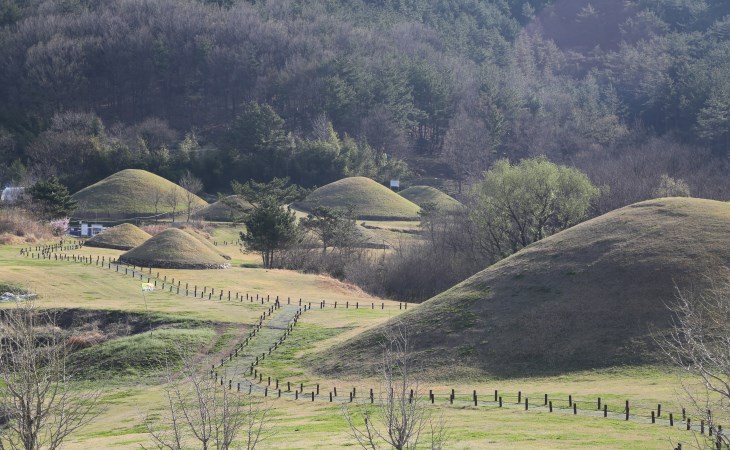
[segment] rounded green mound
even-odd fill
[[[107,229],[93,237],[85,241],[84,246],[107,248],[122,250],[129,250],[142,244],[153,236],[132,224],[125,223]]]
[[[220,251],[208,238],[209,236],[205,233],[196,229],[191,227],[184,226],[180,228],[184,231],[197,239],[210,250],[216,253],[228,261],[231,257]]]
[[[317,189],[307,196],[305,200],[294,204],[295,208],[308,212],[317,207],[321,207],[345,209],[351,208],[358,219],[365,220],[417,220],[420,207],[373,180],[365,177],[351,177],[334,182]]]
[[[697,288],[707,282],[707,276],[717,273],[730,262],[730,203],[683,198],[668,198],[642,202],[610,212],[533,244],[398,317],[409,329],[418,361],[442,374],[445,367],[453,374],[460,368],[498,376],[547,375],[585,369],[656,363],[659,354],[653,336],[670,328],[671,315],[666,305],[675,300],[676,288]],[[312,364],[316,369],[329,374],[370,373],[379,360],[381,328],[367,332],[333,348]]]
[[[239,208],[232,208],[228,203],[233,203],[239,207],[240,209],[245,211],[251,209],[252,205],[244,199],[235,195],[231,195],[222,200],[217,201],[197,211],[194,215],[195,219],[200,219],[208,221],[225,222],[229,222],[238,219],[241,214]]]
[[[463,206],[459,201],[439,190],[430,186],[412,186],[400,192],[400,195],[415,204],[421,207],[425,207],[427,204],[434,205],[437,210],[454,210]]]
[[[177,205],[174,209],[179,213],[184,213],[186,206],[186,190],[171,181],[144,170],[134,169],[125,169],[106,178],[73,194],[72,198],[78,202],[78,208],[74,215],[83,218],[123,218],[168,213],[173,211],[173,196],[177,199]],[[193,202],[193,210],[207,206],[207,202],[194,195]]]
[[[213,249],[204,244],[201,240],[191,234],[176,228],[170,228],[147,240],[141,245],[121,255],[119,260],[124,263],[148,267],[170,268],[177,269],[218,269],[231,267],[224,258]]]

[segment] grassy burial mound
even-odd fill
[[[234,195],[231,195],[222,200],[217,201],[197,211],[194,215],[195,219],[200,219],[208,221],[225,222],[229,222],[237,219],[241,215],[240,211],[231,207],[225,202],[231,202],[238,205],[244,210],[248,210],[252,208],[252,205],[244,199]]]
[[[182,214],[186,208],[185,190],[173,182],[149,172],[136,169],[125,169],[77,192],[71,197],[80,204],[75,214],[82,218],[119,218],[141,216],[151,216],[155,214],[172,212],[174,203],[178,203],[175,208],[178,213]],[[193,204],[194,209],[205,207],[207,203],[196,195]],[[174,190],[177,195],[172,195]]]
[[[231,257],[227,255],[217,248],[209,239],[209,235],[202,231],[195,228],[189,227],[184,227],[179,228],[197,239],[210,250],[216,253],[225,259],[230,260]]]
[[[141,245],[121,255],[119,260],[125,263],[148,267],[184,269],[217,269],[230,267],[226,260],[219,254],[190,233],[174,228],[170,228],[151,238]]]
[[[431,204],[440,210],[452,210],[457,209],[463,205],[454,198],[435,188],[430,186],[412,186],[400,192],[400,195],[418,206],[423,207],[427,204]]]
[[[411,202],[373,180],[365,177],[351,177],[334,182],[315,190],[303,201],[292,206],[307,212],[318,206],[323,207],[344,209],[352,208],[357,218],[363,220],[417,220],[420,208],[415,204]]]
[[[665,332],[669,325],[670,315],[665,305],[675,299],[675,285],[686,288],[702,286],[710,275],[730,263],[730,203],[684,198],[668,198],[642,202],[616,210],[540,241],[488,268],[399,317],[410,330],[419,361],[426,367],[447,376],[462,368],[500,376],[546,375],[584,369],[653,363],[658,357],[652,334]],[[380,358],[379,341],[383,329],[375,329],[336,346],[314,363],[317,369],[329,374],[362,373],[370,371]]]
[[[142,244],[152,236],[139,228],[132,224],[125,223],[107,229],[84,242],[84,246],[107,248],[122,250],[129,250]]]

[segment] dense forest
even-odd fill
[[[295,0],[0,0],[0,183],[24,183],[55,173],[73,191],[123,168],[143,168],[176,180],[188,169],[204,181],[206,192],[230,191],[230,181],[288,176],[303,186],[322,185],[347,175],[367,175],[375,178],[437,176],[453,179],[456,192],[500,158],[515,160],[537,155],[582,169],[602,191],[598,212],[650,197],[664,175],[687,181],[692,195],[727,199],[727,155],[730,147],[730,3],[723,0],[325,0],[314,2]]]

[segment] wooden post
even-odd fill
[[[688,431],[691,430],[691,420],[692,419],[688,418],[686,420],[686,428]]]
[[[601,408],[601,399],[602,398],[598,397],[597,402],[597,409],[600,410]]]
[[[311,400],[313,403],[315,398],[315,394],[313,391],[311,394]]]
[[[548,402],[548,394],[544,394],[544,405],[546,406]]]
[[[605,419],[607,416],[607,406],[605,403],[603,406],[603,415]]]
[[[499,407],[501,408],[503,405],[502,397],[500,395],[499,400]]]
[[[475,389],[473,392],[473,394],[474,406],[478,406],[477,401],[477,393]]]
[[[498,390],[495,390],[494,393],[494,401],[497,402],[498,398]]]
[[[518,399],[517,403],[519,404],[521,403],[522,395],[521,391],[518,391]]]
[[[577,415],[577,404],[575,401],[573,404],[573,411],[574,415]]]
[[[654,424],[656,423],[655,413],[652,409],[651,414],[651,423]]]
[[[572,406],[573,402],[572,399],[572,395],[569,395],[569,406]]]
[[[673,427],[674,426],[674,422],[673,415],[671,412],[669,415],[670,427]]]
[[[527,397],[525,397],[525,410],[527,411],[529,408],[529,398]]]
[[[329,393],[329,401],[332,402],[333,400],[333,395],[331,391]]]
[[[549,412],[552,413],[553,411],[553,405],[552,401],[549,401]]]
[[[629,419],[630,411],[629,406],[629,402],[630,401],[626,400],[625,405],[625,420],[628,421]]]
[[[661,404],[658,404],[657,411],[657,417],[661,417]]]

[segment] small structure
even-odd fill
[[[390,186],[391,190],[399,190],[400,186],[400,184],[399,180],[395,180],[391,179],[390,182]]]
[[[0,202],[7,204],[13,204],[19,202],[22,198],[25,192],[26,187],[5,187],[0,195]]]
[[[69,227],[69,235],[77,237],[91,237],[95,236],[100,233],[107,228],[100,224],[89,224],[80,222],[78,226]]]

